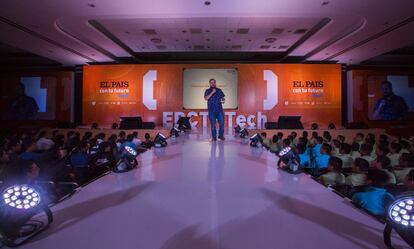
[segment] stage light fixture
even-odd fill
[[[163,134],[159,133],[158,133],[154,139],[154,146],[157,148],[166,147],[168,143],[167,144],[166,138]]]
[[[414,192],[407,192],[397,197],[397,199],[388,207],[387,214],[387,220],[386,225],[384,229],[384,243],[388,248],[392,248],[391,235],[393,228],[407,244],[414,248]]]
[[[191,130],[191,128],[190,117],[180,117],[176,124],[178,127],[178,128],[181,132],[185,132],[187,130]]]
[[[277,153],[279,157],[278,166],[279,167],[286,170],[287,172],[295,174],[300,173],[299,160],[294,151],[290,146],[284,148]]]
[[[245,138],[249,136],[249,133],[247,129],[245,128],[243,128],[240,132],[240,138]]]
[[[171,138],[172,137],[179,137],[180,130],[176,127],[173,127],[170,131]]]
[[[250,146],[253,147],[262,147],[263,140],[261,136],[259,136],[261,135],[257,133],[255,134],[254,135],[250,137]]]
[[[3,193],[3,199],[4,203],[11,207],[19,209],[28,209],[33,208],[39,204],[41,200],[40,201],[40,196],[38,192],[33,188],[29,186],[25,185],[16,185],[6,189]]]
[[[125,146],[123,151],[122,151],[120,160],[118,161],[113,169],[113,171],[117,173],[121,173],[129,171],[138,166],[138,162],[136,159],[137,155],[138,157],[138,151],[133,148],[129,146]]]
[[[235,133],[237,134],[241,132],[241,128],[240,125],[237,125],[234,129]]]
[[[53,220],[53,216],[48,206],[44,202],[42,195],[38,189],[32,186],[25,184],[17,184],[6,188],[2,192],[2,197],[0,203],[0,243],[9,247],[16,247],[22,244],[34,236],[45,230]],[[42,216],[37,215],[43,211],[46,215]],[[36,215],[35,219],[31,218]],[[39,220],[43,218],[46,220]]]

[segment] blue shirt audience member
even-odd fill
[[[308,153],[306,145],[302,143],[298,143],[296,147],[296,153],[297,153],[300,160],[300,167],[304,168],[312,166],[311,165],[311,159]]]
[[[354,203],[367,211],[372,214],[376,216],[381,216],[385,215],[385,210],[388,204],[392,202],[394,198],[391,194],[386,191],[385,186],[389,180],[389,176],[383,171],[378,169],[369,169],[367,176],[367,182],[370,186],[366,188],[364,192],[359,192],[353,195],[352,199]]]
[[[321,146],[320,151],[320,156],[314,158],[313,165],[314,168],[323,169],[327,169],[329,164],[330,154],[332,147],[328,144],[325,143]]]
[[[312,156],[315,158],[321,156],[321,152],[320,152],[323,142],[323,138],[319,136],[315,139],[316,144],[315,145],[312,149]]]

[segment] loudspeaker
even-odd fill
[[[278,123],[278,128],[281,129],[304,129],[304,128],[300,120],[301,118],[301,116],[279,116]]]
[[[278,123],[276,122],[266,122],[265,125],[265,129],[278,129]]]
[[[155,123],[153,122],[142,122],[142,129],[155,129]]]
[[[119,129],[141,129],[142,127],[142,118],[140,117],[120,117],[120,125]]]

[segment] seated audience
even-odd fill
[[[38,150],[44,151],[52,149],[54,146],[54,141],[46,137],[46,133],[47,132],[43,131],[39,133],[38,140],[36,142],[36,146]]]
[[[331,186],[335,186],[344,185],[345,183],[345,176],[341,173],[342,167],[342,161],[340,158],[336,157],[330,157],[329,161],[328,162],[328,172],[322,175],[318,178],[321,183],[325,185]]]
[[[297,136],[297,132],[294,131],[290,133],[292,134],[290,135],[292,139],[291,139],[293,147],[294,146],[296,146],[298,142]]]
[[[332,156],[338,156],[340,153],[341,142],[339,140],[335,139],[332,142],[333,147]]]
[[[360,144],[355,142],[353,143],[352,144],[351,149],[352,149],[351,153],[351,157],[355,160],[357,158],[361,157],[361,155],[359,151],[360,151]]]
[[[118,129],[119,125],[118,127],[118,123],[114,122],[111,126],[111,129]]]
[[[281,148],[279,144],[279,136],[275,134],[274,136],[273,134],[272,141],[269,151],[270,150],[272,152],[276,152],[280,150]]]
[[[140,145],[144,148],[150,149],[150,148],[154,146],[154,142],[151,139],[151,137],[149,133],[146,133],[144,137],[145,139],[145,141]]]
[[[317,157],[321,156],[321,149],[323,142],[323,138],[319,136],[315,139],[315,144],[313,148],[312,149],[312,157],[316,158]]]
[[[133,135],[133,141],[132,141],[135,145],[137,148],[142,142],[138,137],[138,132],[134,131],[132,135]]]
[[[401,146],[402,150],[401,148],[400,154],[405,153],[410,153],[411,146],[409,141],[403,139],[403,140],[400,141]]]
[[[117,143],[118,148],[120,148],[122,144],[126,142],[126,135],[125,131],[120,131],[118,137],[118,139],[116,143]]]
[[[268,138],[267,137],[267,133],[265,132],[263,132],[259,135],[261,135],[263,141],[262,143],[265,148],[270,148],[271,144],[271,140]]]
[[[298,156],[300,160],[300,167],[305,168],[310,167],[311,165],[311,159],[309,153],[308,153],[306,145],[303,143],[298,143],[295,149]]]
[[[356,158],[352,166],[352,173],[348,176],[346,177],[345,181],[346,185],[355,186],[361,186],[366,185],[366,173],[369,169],[369,165],[370,166],[368,161],[362,158]]]
[[[22,153],[19,154],[19,158],[25,160],[30,161],[34,161],[38,160],[41,156],[41,154],[35,151],[37,151],[36,143],[35,143],[31,140],[26,140],[24,144],[22,146]]]
[[[390,152],[387,156],[390,158],[391,162],[391,166],[393,167],[398,165],[399,161],[400,154],[401,148],[402,150],[401,144],[394,142],[390,144]]]
[[[353,168],[352,167],[353,161],[354,161],[352,157],[351,156],[351,145],[350,145],[346,143],[342,143],[339,150],[339,155],[336,157],[338,157],[342,160],[343,164],[343,168],[344,170]]]
[[[393,172],[396,178],[397,183],[403,183],[411,170],[414,169],[414,154],[410,153],[402,153],[399,160],[399,165],[395,167]]]
[[[395,176],[391,171],[392,169],[390,165],[390,159],[386,156],[379,156],[372,162],[371,167],[374,168],[384,171],[388,176],[389,182],[388,180],[387,184],[396,184],[396,180]]]
[[[363,133],[357,133],[355,137],[353,142],[355,143],[359,143],[357,144],[362,145],[364,142],[364,137],[365,137]]]
[[[381,156],[387,156],[389,153],[389,147],[388,145],[380,144],[376,147],[376,157]]]
[[[366,179],[369,186],[363,192],[359,192],[354,194],[352,199],[355,204],[360,207],[364,209],[373,215],[383,217],[385,214],[385,208],[395,199],[392,195],[386,191],[385,187],[389,181],[389,177],[384,171],[377,169],[370,169],[367,174],[367,178]]]
[[[329,131],[324,131],[323,134],[323,140],[325,143],[329,143],[330,145],[332,138],[332,136],[331,136]]]
[[[313,145],[317,144],[316,143],[316,139],[319,137],[318,132],[314,131],[315,132],[312,132],[310,140],[310,144]]]
[[[407,191],[414,191],[414,170],[411,170],[407,176],[405,180],[405,186],[407,187]]]
[[[313,168],[322,169],[327,169],[328,167],[330,156],[331,151],[332,149],[330,145],[326,143],[324,143],[320,148],[320,156],[315,157],[313,164]]]
[[[339,135],[337,136],[337,140],[338,140],[342,143],[344,143],[346,139],[345,136],[341,135]]]
[[[365,143],[360,146],[360,157],[366,160],[371,164],[372,161],[374,161],[374,159],[371,155],[371,154],[373,150],[372,146],[369,144],[368,144]]]

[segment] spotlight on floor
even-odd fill
[[[388,248],[392,248],[391,235],[393,228],[407,244],[414,248],[414,192],[407,192],[397,197],[397,198],[389,207],[387,213],[387,220],[386,225],[384,231],[384,243]]]
[[[159,133],[158,133],[154,139],[154,146],[157,148],[166,147],[168,143],[167,144],[166,138],[163,134]]]
[[[241,132],[241,128],[240,125],[237,125],[234,129],[235,133],[237,134]]]
[[[137,155],[138,157],[138,152],[133,148],[129,146],[125,146],[124,149],[121,154],[120,159],[115,166],[113,170],[113,171],[117,173],[121,173],[129,171],[137,167],[138,163],[136,159]]]
[[[261,135],[257,133],[255,134],[254,135],[250,137],[250,146],[253,147],[262,147],[263,140],[261,136],[259,136]]]
[[[286,147],[284,148],[278,152],[279,159],[278,163],[278,167],[284,169],[290,173],[294,173],[295,174],[300,173],[299,160],[294,151],[291,147]]]
[[[22,244],[34,236],[45,230],[53,220],[53,215],[49,208],[45,203],[39,191],[35,187],[24,184],[22,185],[14,185],[3,190],[0,205],[0,243],[9,247],[16,247]],[[42,212],[44,212],[46,216],[37,215]],[[37,219],[32,219],[36,214],[36,218]],[[44,217],[44,221],[40,219]]]
[[[176,127],[174,127],[170,130],[170,133],[171,137],[175,137],[173,138],[178,137],[179,137],[180,130]]]
[[[247,129],[245,128],[243,128],[240,132],[240,138],[245,138],[249,136],[249,133]]]
[[[191,128],[190,117],[180,117],[176,124],[178,125],[178,128],[181,132],[185,132],[187,130],[191,130]]]

